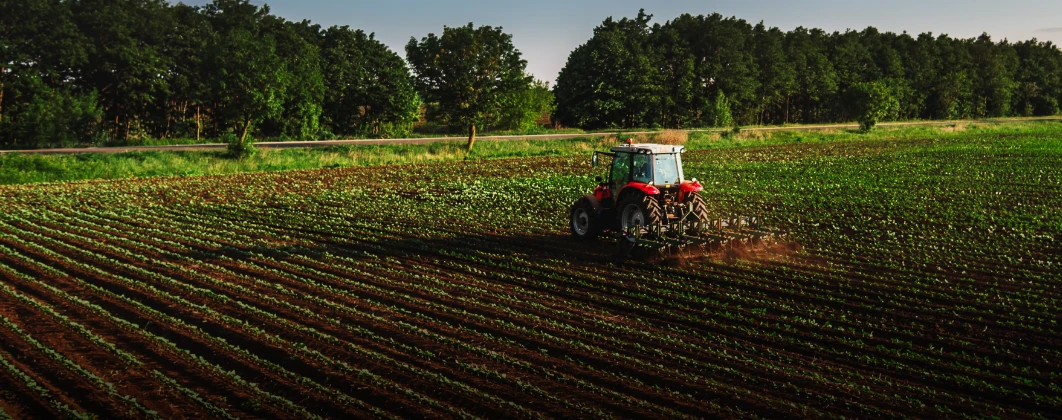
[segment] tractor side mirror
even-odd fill
[[[600,184],[601,183],[603,183],[603,177],[599,175],[595,177],[596,182]]]
[[[595,152],[592,156],[592,167],[596,167],[598,163],[598,156]]]

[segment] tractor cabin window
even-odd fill
[[[634,170],[632,177],[633,181],[648,183],[653,183],[653,171],[651,161],[651,155],[638,153],[633,155],[632,165]]]
[[[626,153],[620,153],[615,156],[612,163],[611,179],[615,186],[617,191],[621,187],[630,181],[630,155]]]
[[[681,178],[679,172],[677,158],[678,154],[658,154],[654,155],[655,181],[656,184],[677,184],[681,182]]]

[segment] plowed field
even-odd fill
[[[209,418],[484,418],[943,417],[1056,418],[1062,407],[1062,142],[1056,139],[994,134],[970,140],[917,139],[838,142],[693,151],[685,154],[686,176],[700,178],[716,215],[757,214],[801,245],[771,252],[648,262],[617,260],[608,241],[586,244],[568,238],[566,208],[593,184],[589,156],[492,160],[463,163],[0,187],[0,418]]]

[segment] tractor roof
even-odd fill
[[[685,151],[684,146],[678,146],[659,144],[647,144],[628,144],[612,147],[610,151],[620,153],[641,153],[658,154],[681,153]]]

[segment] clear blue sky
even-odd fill
[[[404,57],[404,47],[412,35],[420,38],[431,32],[439,34],[444,26],[457,26],[467,24],[500,26],[513,36],[513,42],[528,62],[528,71],[540,79],[553,83],[571,51],[589,39],[593,28],[607,17],[634,17],[641,7],[654,17],[653,22],[662,23],[684,13],[696,15],[718,13],[789,30],[798,26],[821,28],[831,32],[873,26],[882,31],[945,34],[960,38],[971,38],[987,32],[996,40],[1007,39],[1014,41],[1036,38],[1062,45],[1062,0],[891,0],[800,0],[790,1],[768,0],[652,0],[538,0],[534,1],[472,0],[433,1],[429,0],[251,0],[256,5],[268,4],[274,14],[293,21],[309,20],[322,26],[345,25],[376,34],[376,38]],[[186,4],[205,5],[209,0],[184,0]]]

